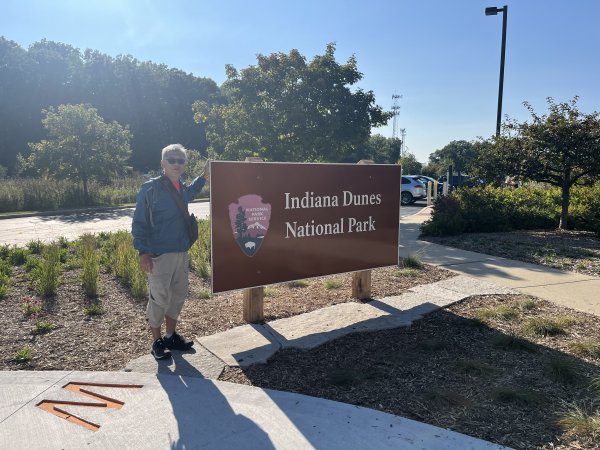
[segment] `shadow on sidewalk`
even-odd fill
[[[188,450],[194,448],[224,448],[275,449],[268,435],[249,418],[234,411],[226,398],[211,380],[197,381],[204,378],[201,373],[184,359],[179,352],[172,352],[174,361],[170,360],[160,361],[157,378],[167,395],[171,404],[173,415],[177,421],[178,431],[178,436],[169,436],[171,450]],[[178,373],[186,373],[185,377],[180,375],[175,375],[171,369],[176,366]],[[160,430],[153,430],[157,433],[164,432]]]

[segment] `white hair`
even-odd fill
[[[162,149],[161,155],[161,159],[165,159],[166,158],[168,154],[174,153],[178,153],[183,155],[186,159],[187,161],[187,151],[185,147],[183,145],[179,144],[170,144]]]

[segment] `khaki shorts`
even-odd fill
[[[189,257],[186,251],[177,253],[165,253],[152,258],[153,264],[153,268],[152,273],[148,274],[149,290],[149,299],[146,311],[147,318],[150,326],[154,328],[159,328],[164,321],[165,315],[178,321],[188,290]]]

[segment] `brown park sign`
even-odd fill
[[[397,165],[316,164],[212,161],[211,167],[212,292],[221,292],[314,277],[395,265],[398,261],[400,185],[401,167]]]

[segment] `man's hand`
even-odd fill
[[[145,272],[147,273],[151,273],[153,268],[153,263],[152,258],[150,254],[141,254],[139,260],[141,269]]]
[[[207,181],[211,180],[210,179],[210,160],[207,160],[205,165],[204,167],[204,171],[202,175],[205,179]]]

